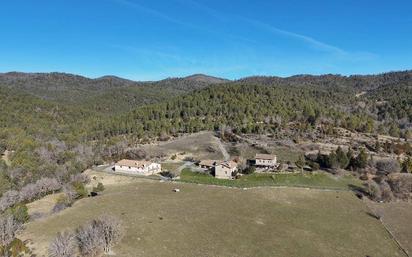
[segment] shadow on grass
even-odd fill
[[[364,187],[358,186],[359,185],[349,184],[348,187],[352,192],[354,192],[356,196],[360,199],[362,199],[364,197],[368,197],[369,195],[369,194]]]

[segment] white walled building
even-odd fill
[[[114,167],[115,172],[119,172],[131,174],[142,175],[146,175],[146,176],[155,174],[161,172],[161,165],[157,163],[155,163],[148,161],[140,161],[123,159],[117,162]]]
[[[255,159],[255,165],[258,167],[275,167],[277,164],[277,159],[276,155],[262,154],[256,154]]]

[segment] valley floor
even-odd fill
[[[79,200],[74,206],[56,214],[28,223],[21,238],[32,240],[33,252],[40,256],[46,256],[48,244],[58,231],[71,230],[101,214],[112,214],[122,219],[126,228],[126,236],[114,250],[116,256],[128,257],[149,256],[220,256],[224,257],[245,256],[340,256],[405,256],[378,220],[368,214],[369,209],[362,200],[357,199],[351,191],[331,191],[311,190],[300,188],[256,188],[245,190],[237,188],[217,187],[203,185],[162,182],[136,178],[128,178],[121,183],[106,183],[106,189],[101,196]],[[173,188],[180,188],[180,193],[173,193]]]

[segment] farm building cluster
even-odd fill
[[[203,160],[198,163],[198,166],[206,171],[211,172],[216,178],[225,179],[232,179],[238,169],[238,163],[234,161],[225,161],[207,160]],[[269,170],[273,169],[277,167],[277,159],[276,155],[262,154],[256,154],[254,159],[248,161],[248,165],[253,166],[257,169],[264,170]]]
[[[154,162],[143,160],[133,160],[123,159],[115,163],[113,170],[116,172],[133,175],[141,175],[145,176],[154,175],[162,172],[161,164]],[[222,161],[216,160],[202,160],[197,163],[200,169],[211,174],[215,177],[219,179],[233,179],[239,170],[239,166],[238,162],[231,160],[226,160]],[[256,154],[254,159],[248,160],[247,163],[248,166],[253,167],[258,171],[264,171],[273,170],[278,167],[277,159],[276,155],[264,154]]]

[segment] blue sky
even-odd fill
[[[320,0],[256,1],[179,0],[9,0],[0,4],[0,71],[50,72],[55,71],[80,74],[90,77],[97,77],[110,74],[136,80],[152,80],[201,73],[233,79],[254,75],[267,75],[288,76],[298,74],[366,74],[397,70],[412,69],[412,0],[391,1],[371,0]]]

